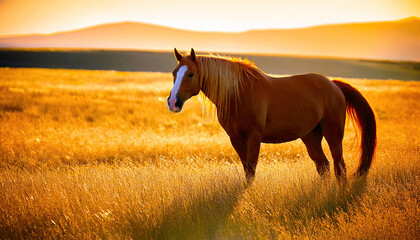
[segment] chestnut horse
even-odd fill
[[[267,75],[249,61],[234,58],[215,56],[198,56],[192,48],[189,56],[183,56],[174,48],[175,57],[179,63],[173,71],[174,85],[167,102],[169,110],[173,112],[180,112],[185,101],[202,91],[208,99],[213,102],[216,107],[219,122],[227,134],[243,165],[247,180],[251,181],[255,175],[259,152],[261,143],[283,143],[301,138],[306,147],[310,157],[315,162],[318,173],[322,176],[329,173],[329,162],[322,149],[321,142],[324,136],[328,144],[334,161],[334,169],[337,179],[345,179],[346,169],[343,157],[342,143],[346,118],[346,112],[357,124],[361,133],[361,156],[356,175],[363,175],[367,173],[371,165],[376,145],[376,122],[374,113],[367,101],[360,92],[349,84],[336,80],[332,81],[322,75],[311,73],[279,78],[272,77]]]

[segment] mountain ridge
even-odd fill
[[[420,18],[410,17],[395,21],[335,24],[321,25],[303,28],[289,29],[259,29],[240,32],[210,32],[186,30],[146,23],[141,23],[129,21],[103,24],[70,31],[66,31],[49,34],[39,34],[16,36],[0,37],[0,48],[77,48],[110,49],[163,50],[169,50],[175,47],[179,49],[189,49],[193,47],[198,51],[274,54],[355,58],[389,60],[420,61]]]

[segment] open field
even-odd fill
[[[186,103],[183,112],[174,115],[166,109],[166,98],[172,86],[172,75],[164,73],[0,68],[0,239],[74,239],[305,239],[416,239],[420,234],[420,82],[382,81],[355,79],[345,79],[364,93],[376,112],[378,124],[378,147],[375,161],[367,178],[350,180],[347,186],[340,188],[334,178],[321,180],[300,140],[286,144],[262,146],[256,178],[252,185],[246,186],[243,170],[227,136],[212,115],[202,111],[200,99],[196,97]],[[358,145],[352,125],[348,123],[344,141],[344,157],[349,170],[356,170]]]

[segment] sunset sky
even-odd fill
[[[252,29],[285,28],[292,28],[334,23],[378,21],[395,20],[412,16],[420,16],[420,0],[320,0],[316,1],[300,0],[243,0],[239,1],[219,0],[210,1],[206,0],[89,0],[0,0],[0,35],[11,35],[31,33],[48,33],[71,30],[104,23],[127,21],[132,21],[149,23],[190,30],[209,31],[242,31]]]

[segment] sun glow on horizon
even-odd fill
[[[168,1],[163,0],[157,1],[111,0],[93,0],[89,1],[77,0],[0,0],[0,36],[33,33],[50,33],[77,29],[100,24],[127,21],[143,22],[181,29],[201,31],[239,32],[254,29],[297,28],[326,24],[356,22],[387,21],[400,19],[412,16],[420,16],[420,1],[412,0],[377,0],[367,1],[363,0],[343,1],[320,0],[316,1],[286,1],[266,0],[257,2],[252,0],[234,1],[215,0],[211,4],[192,0]]]

